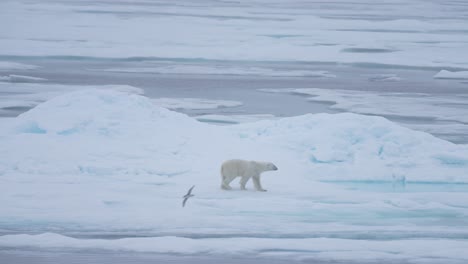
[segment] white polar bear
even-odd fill
[[[242,190],[246,190],[245,186],[248,180],[252,177],[255,188],[259,191],[267,191],[261,187],[260,176],[261,172],[279,170],[273,163],[269,162],[250,161],[237,159],[232,159],[224,162],[221,167],[221,173],[222,179],[221,188],[225,190],[230,190],[231,188],[228,184],[237,177],[241,177],[240,184]]]

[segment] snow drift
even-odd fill
[[[454,71],[440,70],[436,75],[435,73],[434,78],[439,79],[468,79],[468,71]]]

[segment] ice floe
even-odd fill
[[[38,66],[26,64],[15,62],[4,61],[0,61],[0,71],[19,70],[32,70],[38,68]]]
[[[19,109],[23,111],[26,109],[33,107],[40,103],[57,96],[72,91],[94,88],[97,89],[108,89],[132,93],[142,94],[143,90],[135,87],[123,85],[112,85],[90,86],[63,85],[55,84],[25,83],[18,83],[0,82],[0,114],[4,114],[11,110]],[[30,80],[29,77],[25,79],[21,77],[20,80]],[[35,79],[33,82],[40,81]],[[13,77],[14,80],[17,77]]]
[[[114,72],[144,73],[165,74],[183,74],[206,75],[234,75],[261,76],[284,77],[313,77],[317,78],[321,77],[326,78],[335,78],[337,76],[327,71],[290,70],[283,70],[268,68],[253,67],[245,66],[246,67],[223,66],[182,65],[175,65],[157,66],[141,68],[117,68],[103,69],[103,71]]]
[[[444,260],[467,260],[465,241],[468,211],[467,192],[437,188],[438,184],[449,183],[460,186],[468,183],[468,147],[450,143],[427,134],[402,127],[383,118],[353,114],[314,114],[226,126],[216,126],[200,122],[186,115],[157,106],[148,98],[133,93],[100,89],[82,89],[57,96],[14,118],[2,120],[0,125],[0,198],[2,205],[0,224],[3,230],[63,233],[35,235],[0,235],[0,248],[24,247],[113,250],[166,253],[195,254],[258,254],[266,256],[282,253],[295,258],[341,259],[389,259],[408,260],[438,257]],[[262,181],[267,193],[255,192],[248,183],[249,191],[224,191],[220,189],[219,166],[223,160],[237,158],[273,161],[280,170],[262,175]],[[339,184],[340,181],[371,182],[394,185],[396,177],[405,179],[405,186],[420,182],[431,184],[432,188],[416,192],[400,190],[391,192],[353,190]],[[154,236],[149,238],[95,239],[79,239],[63,236],[68,234],[81,236],[121,232],[125,236]],[[182,195],[195,183],[198,191],[185,208],[180,207]]]
[[[305,260],[309,259],[343,261],[364,261],[381,260],[410,262],[417,261],[427,263],[461,263],[467,260],[466,248],[468,245],[468,241],[436,240],[421,240],[413,239],[390,241],[373,241],[324,238],[288,239],[254,238],[215,238],[195,239],[180,237],[162,237],[124,238],[112,240],[98,239],[78,239],[51,233],[36,235],[8,235],[0,237],[0,246],[15,247],[54,248],[53,249],[93,250],[156,253],[169,254],[200,254],[207,255],[214,254],[226,256],[245,255],[254,254],[261,258],[272,257],[294,260]]]
[[[468,71],[452,71],[442,70],[435,75],[434,74],[434,78],[439,79],[468,79]]]
[[[15,30],[5,30],[1,32],[0,50],[10,56],[76,56],[96,58],[171,58],[191,60],[297,62],[370,63],[381,65],[423,67],[448,67],[467,68],[466,44],[468,40],[463,3],[432,2],[428,4],[415,0],[368,7],[372,1],[347,2],[333,2],[325,6],[317,2],[304,4],[300,1],[244,2],[238,5],[227,5],[223,2],[211,2],[209,8],[202,3],[162,1],[155,3],[135,4],[130,7],[127,3],[119,1],[94,3],[84,6],[78,2],[34,1],[38,8],[33,10],[28,3],[5,1],[0,2],[0,10],[9,10],[0,16],[0,24],[15,23]],[[408,10],[419,10],[417,16]],[[174,68],[166,70],[174,73]]]
[[[372,82],[397,82],[402,80],[403,79],[395,74],[379,74],[377,75],[373,75],[368,77],[368,80]]]
[[[305,96],[312,102],[322,102],[330,104],[330,108],[354,113],[385,116],[394,119],[401,124],[444,136],[444,135],[457,134],[462,138],[464,134],[459,132],[467,130],[468,116],[468,105],[466,95],[460,94],[452,94],[432,96],[432,94],[414,93],[381,92],[329,89],[311,88],[303,88],[299,89],[260,89],[261,91],[279,93],[290,93]],[[405,121],[412,119],[428,120],[432,123],[424,125]]]
[[[199,98],[158,98],[151,100],[157,105],[165,108],[172,109],[190,109],[194,110],[199,109],[214,109],[224,107],[235,107],[240,106],[244,103],[238,101],[224,100],[214,100]]]
[[[17,75],[12,74],[10,75],[4,76],[0,76],[0,81],[7,82],[40,82],[45,81],[48,79],[36,77],[31,76]]]
[[[202,122],[204,122],[221,125],[236,124],[252,122],[263,120],[277,119],[278,118],[273,115],[269,114],[259,114],[241,115],[237,114],[229,115],[222,115],[208,114],[204,114],[206,115],[201,115],[195,116],[196,119]]]

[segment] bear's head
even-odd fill
[[[277,166],[270,162],[267,162],[266,165],[266,169],[271,171],[275,171],[278,170]]]

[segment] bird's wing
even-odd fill
[[[195,186],[194,184],[189,190],[187,194],[188,195],[190,195],[192,191]]]
[[[188,197],[184,199],[182,205],[184,207],[186,203],[186,202],[188,199]]]

